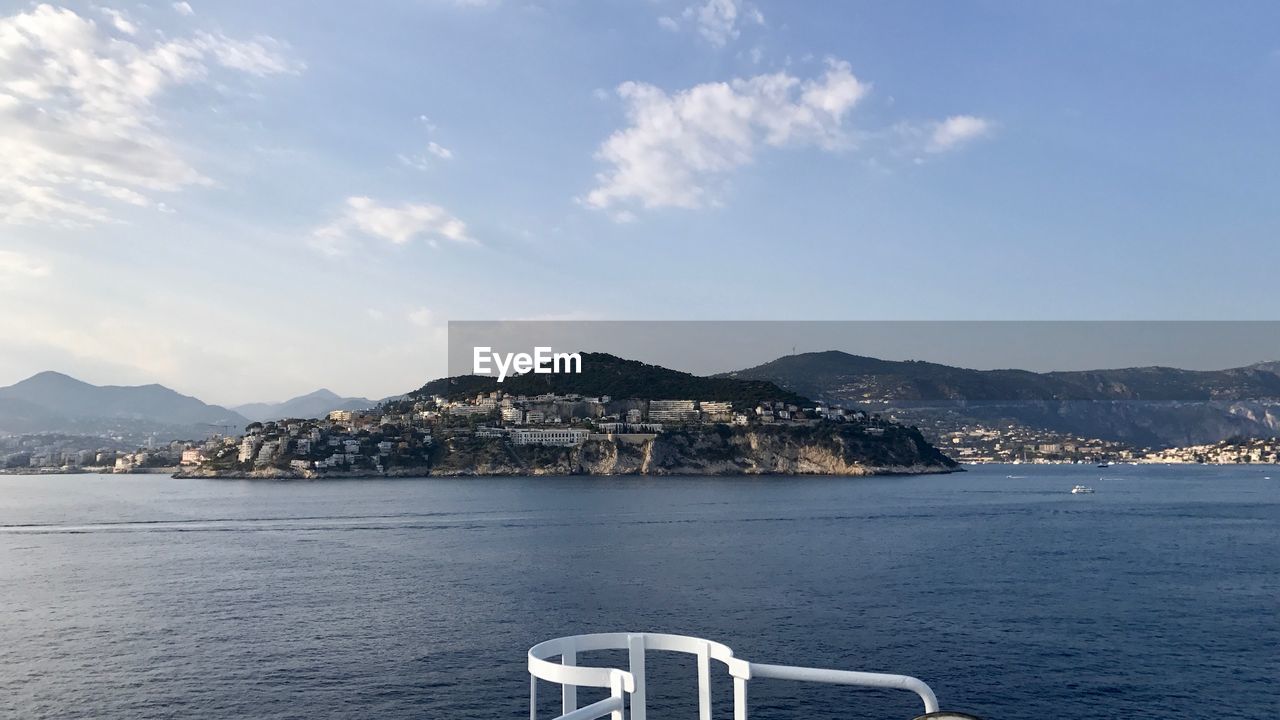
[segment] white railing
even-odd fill
[[[711,702],[710,667],[713,660],[724,665],[734,682],[734,720],[747,720],[747,687],[750,679],[763,678],[906,690],[913,692],[922,700],[925,713],[938,713],[938,703],[933,691],[921,680],[910,676],[752,663],[735,657],[732,650],[723,644],[689,636],[649,633],[600,633],[559,638],[535,645],[528,651],[528,668],[530,675],[530,720],[537,720],[537,692],[539,679],[561,685],[562,714],[556,720],[596,720],[611,715],[611,720],[624,720],[624,712],[629,704],[630,720],[646,720],[645,656],[648,650],[686,653],[697,656],[699,720],[711,720]],[[579,653],[601,650],[628,650],[630,667],[626,670],[578,665]],[[577,687],[608,688],[610,693],[606,699],[578,708]]]

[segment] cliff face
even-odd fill
[[[279,467],[244,470],[215,469],[205,466],[180,470],[179,477],[318,478],[322,477],[523,476],[579,475],[731,475],[798,474],[855,476],[952,472],[959,466],[928,443],[915,429],[892,425],[870,429],[854,424],[823,424],[815,426],[768,426],[748,428],[718,427],[670,432],[652,436],[607,436],[573,447],[517,446],[500,437],[447,436],[432,448],[429,465],[388,467],[384,472],[349,470],[301,470]]]
[[[869,435],[854,427],[829,426],[816,428],[720,429],[700,432],[674,432],[640,440],[617,438],[591,440],[578,447],[509,446],[502,443],[471,440],[444,445],[433,462],[431,475],[703,475],[812,474],[856,476],[893,473],[932,473],[953,471],[958,466],[929,444],[913,429],[890,427],[881,435]]]

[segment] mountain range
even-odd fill
[[[765,364],[721,376],[742,379],[768,380],[797,392],[832,401],[979,401],[983,402],[1036,400],[1040,401],[1111,400],[1172,401],[1195,402],[1245,400],[1280,400],[1280,362],[1260,363],[1244,367],[1210,371],[1197,371],[1158,366],[1081,371],[1035,372],[1014,369],[976,370],[920,361],[890,361],[833,351],[788,355]]]
[[[45,371],[10,386],[0,388],[0,432],[13,434],[38,432],[107,433],[129,434],[148,433],[203,435],[229,427],[240,429],[247,421],[243,416],[226,408],[209,404],[157,384],[138,386],[96,386],[61,373]]]
[[[202,437],[215,432],[238,433],[251,421],[293,417],[309,418],[322,416],[331,410],[370,408],[378,403],[370,399],[341,397],[325,389],[278,403],[254,403],[230,409],[206,403],[158,384],[135,386],[97,386],[57,372],[45,371],[6,387],[0,387],[0,435],[51,432],[93,435],[117,435],[135,440],[152,435],[162,438],[181,439]]]
[[[342,397],[327,389],[322,389],[281,402],[269,403],[253,403],[235,406],[233,410],[251,421],[263,421],[284,418],[314,418],[321,417],[333,410],[361,410],[374,407],[379,401],[361,397]]]
[[[569,393],[596,396],[731,400],[742,406],[771,398],[802,405],[817,401],[892,411],[905,422],[945,419],[949,423],[1016,424],[1153,447],[1210,443],[1236,436],[1268,437],[1280,434],[1280,361],[1212,371],[1149,367],[1042,373],[1014,369],[978,370],[920,361],[892,361],[830,351],[791,355],[745,370],[704,377],[599,353],[583,353],[583,373],[511,376],[501,385],[492,377],[464,376],[431,381],[409,395],[460,397],[500,389],[516,394]],[[324,389],[283,402],[244,404],[231,409],[209,404],[159,385],[129,386],[95,386],[56,372],[43,372],[0,390],[0,434],[43,432],[198,437],[214,432],[237,431],[252,420],[320,417],[333,409],[367,409],[379,403],[367,398],[341,396]]]
[[[1145,367],[1040,373],[1022,370],[977,370],[919,361],[889,361],[832,351],[792,355],[723,376],[774,382],[781,387],[822,401],[896,409],[907,417],[934,419],[943,412],[957,422],[1008,422],[1141,445],[1162,446],[1216,442],[1234,436],[1274,436],[1280,429],[1280,361],[1212,371],[1196,371],[1165,367]]]

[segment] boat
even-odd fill
[[[1083,485],[1076,484],[1071,490],[1071,494],[1091,494],[1095,492],[1093,488]]]
[[[727,645],[700,638],[673,634],[613,632],[562,637],[537,644],[528,650],[527,667],[530,677],[530,720],[538,720],[538,681],[546,681],[560,686],[561,713],[556,720],[595,720],[609,716],[615,719],[647,720],[646,656],[651,651],[677,652],[696,657],[698,685],[698,720],[712,720],[711,669],[714,660],[733,680],[733,717],[737,720],[748,720],[748,682],[760,678],[911,691],[917,694],[925,712],[915,720],[980,720],[971,714],[941,711],[934,691],[922,680],[904,675],[755,663],[738,658]],[[595,651],[627,651],[627,668],[583,664],[581,654]],[[579,687],[606,689],[609,694],[602,700],[579,706],[577,691]]]
[[[1105,461],[1098,463],[1097,467],[1100,468],[1106,468],[1110,467],[1110,463],[1106,461]]]

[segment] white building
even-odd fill
[[[732,419],[733,413],[733,407],[731,402],[723,401],[700,401],[699,408],[705,421],[712,422],[728,422]]]
[[[653,422],[672,422],[676,423],[697,421],[698,413],[693,400],[651,400],[649,406],[648,419]]]
[[[586,441],[590,434],[588,430],[572,428],[562,429],[544,429],[522,428],[511,430],[509,435],[513,444],[518,445],[547,445],[568,447],[579,445]]]
[[[251,461],[254,457],[258,449],[261,445],[261,439],[255,436],[245,436],[241,443],[238,456],[238,462],[243,463]]]
[[[279,447],[278,441],[272,440],[263,443],[257,454],[255,465],[262,466],[269,464],[274,458]]]

